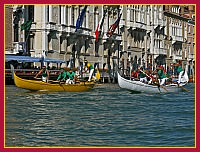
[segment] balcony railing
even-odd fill
[[[195,59],[195,55],[193,54],[189,54],[188,57],[190,59]]]
[[[133,28],[146,29],[147,29],[146,25],[142,23],[136,22],[133,23]]]
[[[172,43],[174,44],[176,41],[183,42],[183,37],[181,36],[172,36]]]
[[[56,23],[49,22],[46,27],[48,30],[58,30],[56,26]]]
[[[182,55],[176,55],[175,54],[174,59],[178,60],[182,60]]]
[[[152,53],[159,55],[167,55],[167,50],[163,48],[155,48],[153,52]]]

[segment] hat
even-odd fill
[[[84,62],[89,62],[86,60],[84,60]]]

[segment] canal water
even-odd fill
[[[116,146],[125,147],[138,147],[157,146],[161,147],[176,146],[180,147],[185,146],[195,146],[195,107],[194,84],[190,83],[186,88],[191,92],[183,92],[171,94],[134,94],[126,90],[119,88],[117,84],[103,84],[95,86],[95,88],[89,92],[78,93],[58,92],[32,92],[18,88],[13,85],[6,85],[5,103],[6,107],[5,117],[6,119],[5,125],[6,129],[5,143],[6,147],[15,146],[19,147],[23,146],[27,147],[50,146],[55,147],[59,146],[63,147],[80,146],[99,146],[112,147]]]

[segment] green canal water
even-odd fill
[[[108,84],[98,85],[92,90],[88,92],[77,93],[59,92],[32,92],[18,88],[13,85],[7,85],[5,95],[5,134],[5,145],[8,147],[13,146],[24,147],[47,146],[60,146],[64,147],[75,146],[107,146],[111,147],[116,146],[132,146],[130,147],[140,146],[144,147],[149,146],[176,146],[180,147],[185,146],[195,146],[195,107],[194,84],[190,83],[185,87],[191,92],[182,92],[174,94],[134,94],[128,91],[119,88],[117,84]]]

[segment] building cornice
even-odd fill
[[[191,24],[195,25],[195,21],[190,20],[192,19],[186,18],[185,17],[178,15],[180,14],[173,14],[175,13],[165,11],[164,14],[166,16],[179,19],[180,20],[182,20]]]

